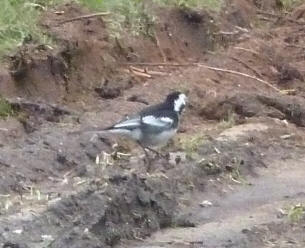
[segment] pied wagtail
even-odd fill
[[[186,95],[177,91],[170,94],[166,97],[165,101],[159,104],[150,106],[144,109],[134,116],[128,117],[121,121],[113,125],[102,130],[101,132],[107,132],[122,135],[130,138],[137,142],[143,149],[147,157],[147,153],[145,148],[158,154],[152,147],[164,145],[168,142],[168,140],[174,136],[177,131],[179,124],[179,120],[183,110],[185,107],[187,98]]]

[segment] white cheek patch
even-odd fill
[[[181,108],[181,107],[186,105],[186,100],[187,98],[185,94],[180,94],[177,100],[175,100],[174,105],[174,109],[176,112],[180,112]]]

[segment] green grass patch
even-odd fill
[[[144,0],[75,0],[79,3],[87,7],[93,11],[99,11],[112,12],[107,23],[111,35],[115,37],[119,37],[122,31],[127,28],[131,33],[131,34],[136,36],[142,34],[153,37],[154,35],[154,25],[156,21],[156,17],[153,13],[151,6],[146,4]],[[224,0],[151,0],[154,4],[162,6],[167,6],[171,7],[174,6],[192,8],[205,8],[217,11],[221,9]]]
[[[42,10],[51,5],[58,4],[62,4],[65,0],[2,0],[0,11],[0,56],[6,55],[26,42],[33,42],[39,44],[52,44],[52,40],[48,34],[46,34],[38,24],[38,20]],[[113,37],[119,37],[123,30],[127,29],[131,34],[136,36],[142,34],[152,37],[154,36],[154,26],[156,19],[150,6],[143,0],[66,0],[77,2],[87,7],[93,11],[108,11],[112,13],[109,17],[108,27]],[[156,4],[164,6],[175,6],[193,8],[205,8],[215,10],[220,10],[224,0],[151,0]],[[296,0],[281,0],[286,2],[291,1],[298,1]]]
[[[107,23],[110,31],[111,36],[119,37],[121,32],[126,28],[130,31],[132,35],[136,36],[142,34],[149,36],[153,36],[153,28],[155,21],[155,16],[151,13],[151,9],[148,9],[143,0],[76,0],[81,4],[87,7],[92,10],[97,11],[106,11],[112,12]]]
[[[205,142],[206,141],[204,135],[200,135],[199,133],[199,135],[180,137],[177,146],[180,147],[183,152],[185,152],[186,156],[190,159],[194,160],[199,158],[198,150]]]
[[[2,119],[6,118],[15,114],[15,113],[10,103],[6,100],[0,96],[0,118]]]
[[[288,211],[288,219],[292,222],[299,222],[303,217],[304,219],[305,213],[305,206],[304,206],[301,204],[297,204],[297,205],[290,207]]]
[[[226,117],[218,123],[217,127],[222,130],[223,130],[231,128],[236,125],[236,114],[234,113],[235,112],[229,111]]]
[[[43,10],[48,6],[63,1],[55,0],[5,0],[1,1],[0,16],[0,56],[2,56],[17,48],[19,46],[28,41],[36,42],[39,44],[51,44],[51,38],[39,27],[38,23],[38,19],[41,12]]]
[[[281,4],[282,3],[284,10],[289,11],[290,11],[297,6],[305,2],[303,1],[305,0],[280,0]]]
[[[207,9],[219,12],[224,3],[224,0],[152,0],[155,2],[161,5],[166,6],[175,6],[189,8],[203,9]]]

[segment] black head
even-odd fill
[[[174,110],[180,114],[183,110],[186,104],[187,97],[186,96],[184,93],[177,91],[170,93],[167,97],[165,101],[167,104],[171,106]]]

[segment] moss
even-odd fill
[[[290,209],[288,211],[288,219],[292,222],[299,222],[303,217],[304,219],[305,213],[305,207],[301,204],[297,204],[297,205],[290,207]]]
[[[14,111],[11,105],[8,101],[1,97],[0,98],[0,118],[3,119],[8,117],[14,115],[15,112]]]

